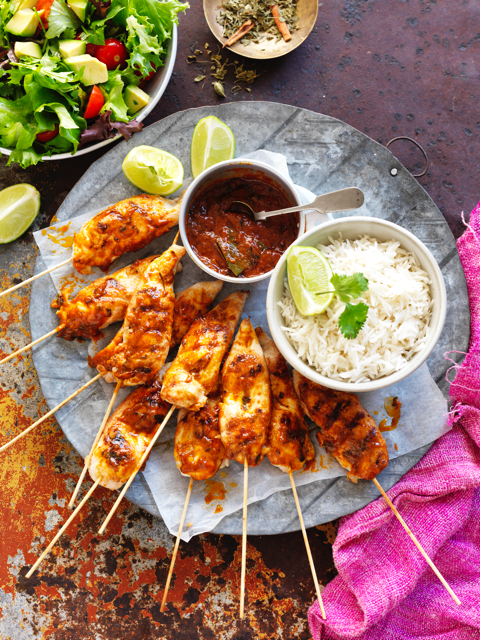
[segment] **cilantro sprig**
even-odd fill
[[[359,332],[365,324],[368,314],[368,305],[362,302],[353,305],[351,301],[357,298],[368,289],[368,280],[364,277],[362,273],[356,273],[350,276],[338,274],[334,273],[330,281],[334,289],[332,290],[316,293],[316,295],[324,295],[328,293],[335,293],[342,302],[346,303],[345,309],[339,317],[338,323],[341,333],[348,339],[356,338]]]

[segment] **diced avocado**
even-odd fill
[[[14,35],[26,37],[32,37],[35,33],[39,24],[39,20],[33,9],[21,9],[15,13],[5,27],[6,31]]]
[[[148,104],[150,100],[150,96],[137,86],[133,85],[128,85],[125,90],[125,97],[124,99],[130,113],[133,114],[137,112],[142,108]]]
[[[42,58],[42,53],[40,47],[37,43],[31,42],[26,42],[16,41],[14,47],[14,52],[17,58],[27,57],[38,58]]]
[[[85,21],[86,15],[86,11],[88,3],[87,0],[71,0],[67,3],[70,7],[82,22]]]
[[[59,43],[59,50],[62,58],[66,58],[78,56],[85,54],[86,48],[86,43],[81,40],[60,40]]]
[[[28,9],[26,8],[33,9],[36,5],[38,0],[23,0],[23,2],[20,2],[19,9]]]
[[[81,82],[86,86],[97,84],[100,84],[108,80],[108,74],[107,65],[88,54],[85,54],[66,58],[65,61],[74,71],[78,72],[84,67],[83,76]]]

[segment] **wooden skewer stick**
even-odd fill
[[[326,620],[326,616],[322,598],[318,581],[314,564],[308,539],[305,527],[302,513],[292,472],[289,470],[289,475],[298,515],[306,548],[308,558],[310,566],[321,611],[322,618]]]
[[[66,260],[28,279],[0,293],[0,297],[1,297],[15,290],[28,284],[49,273],[67,264],[73,260],[73,256]]]
[[[42,341],[50,337],[59,331],[61,327],[57,327],[57,328],[46,334],[40,338],[20,349],[0,361],[0,365],[5,363],[24,352],[30,349],[37,344]]]
[[[461,605],[460,601],[437,568],[425,551],[396,508],[389,498],[375,477],[373,481],[387,503],[415,545],[439,579],[457,605]]]
[[[99,530],[98,534],[103,534],[110,520],[116,511],[120,503],[136,475],[146,461],[155,443],[171,416],[173,412],[177,407],[172,405],[165,418],[143,455],[139,464],[124,486],[114,505]]]
[[[47,413],[34,423],[10,441],[4,445],[0,447],[0,453],[4,451],[14,444],[17,441],[26,435],[32,430],[52,415],[62,407],[101,377],[101,374],[99,374],[90,380],[56,407]]]
[[[83,469],[76,486],[73,494],[69,503],[68,508],[72,509],[79,490],[82,484],[90,463],[92,455],[104,429],[106,423],[117,395],[121,386],[121,382],[118,382],[108,406],[100,427],[98,431],[93,444],[89,453],[85,459]],[[95,379],[101,377],[100,373]]]
[[[244,462],[244,481],[243,520],[242,543],[241,577],[240,611],[240,618],[243,619],[244,617],[245,583],[246,559],[247,533],[247,508],[248,486],[248,462],[245,455]]]
[[[178,531],[177,537],[171,561],[168,575],[167,579],[160,609],[160,612],[164,612],[167,596],[173,571],[181,537],[180,537],[183,530],[184,523],[186,515],[193,484],[193,478],[190,479],[184,506]]]
[[[61,536],[65,531],[69,525],[87,501],[95,489],[99,484],[101,479],[97,479],[85,496],[63,526],[58,532],[54,538],[29,571],[26,575],[27,578],[30,578],[34,572]]]

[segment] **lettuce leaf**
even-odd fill
[[[103,45],[105,42],[105,30],[108,21],[112,20],[118,13],[124,10],[124,8],[120,3],[115,5],[111,6],[105,18],[92,21],[87,28],[83,28],[84,36],[81,37],[87,42],[97,45]]]
[[[121,73],[114,71],[109,73],[109,80],[105,83],[101,85],[102,91],[105,97],[105,102],[100,113],[104,113],[110,111],[114,119],[120,121],[127,122],[131,119],[128,115],[128,109],[123,96],[124,84]]]
[[[9,39],[12,35],[5,31],[5,26],[13,15],[14,11],[14,3],[7,0],[0,0],[0,47],[8,48],[10,44]]]
[[[142,78],[138,76],[139,71],[143,78],[153,70],[163,65],[163,58],[166,52],[164,45],[165,41],[171,37],[174,23],[178,23],[178,13],[190,8],[188,3],[182,3],[177,0],[112,0],[112,7],[122,5],[126,10],[118,12],[112,21],[127,30],[128,34],[126,45],[130,53],[127,70],[123,71],[123,75],[130,83],[139,84]]]
[[[63,39],[73,39],[77,30],[81,23],[79,19],[76,15],[67,5],[64,0],[54,0],[48,18],[48,30],[46,34],[46,39],[53,39],[63,34]]]
[[[25,169],[31,165],[35,165],[42,160],[42,156],[47,154],[41,153],[37,153],[33,147],[24,150],[18,149],[13,150],[9,157],[7,164],[8,166],[15,162],[19,163],[22,168]]]

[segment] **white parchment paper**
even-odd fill
[[[397,395],[402,403],[401,420],[396,430],[384,433],[390,457],[394,458],[412,451],[435,440],[448,430],[446,416],[447,404],[425,364],[404,381],[380,391],[359,395],[363,406],[379,421],[386,416],[383,406],[385,398]],[[234,461],[209,481],[194,483],[182,539],[188,541],[192,536],[212,530],[223,517],[243,508],[243,467]],[[181,475],[174,462],[173,449],[176,415],[160,436],[143,473],[163,518],[172,535],[177,533],[189,480]],[[95,211],[37,232],[34,236],[47,267],[60,263],[70,256],[73,235]],[[290,478],[265,460],[258,467],[249,469],[248,503],[259,501],[278,491],[290,490]],[[237,286],[226,282],[216,301],[220,301],[240,286],[249,289],[251,294],[245,306],[243,317],[251,317],[254,326],[261,326],[268,332],[265,303],[268,280],[252,284],[241,280]],[[297,486],[347,474],[319,445],[312,431],[311,436],[316,449],[315,465],[294,474]],[[72,293],[104,274],[95,268],[89,276],[79,275],[71,264],[50,273],[58,292],[64,285],[72,285]],[[172,243],[173,231],[134,254],[125,254],[114,263],[112,272],[132,263],[135,259],[162,252]],[[186,256],[183,260],[183,271],[176,275],[176,290],[180,291],[194,283],[206,279],[206,275]],[[243,157],[270,164],[289,179],[287,163],[283,155],[261,150]],[[104,340],[96,345],[92,343],[89,352],[94,353],[112,338],[121,325],[116,324],[106,330]],[[310,212],[307,227],[315,226],[330,217]],[[303,203],[311,202],[315,195],[301,187],[295,186]],[[106,395],[105,405],[113,392],[113,385],[102,384]],[[115,406],[129,393],[131,389],[122,389]],[[175,351],[168,359],[174,359]]]

